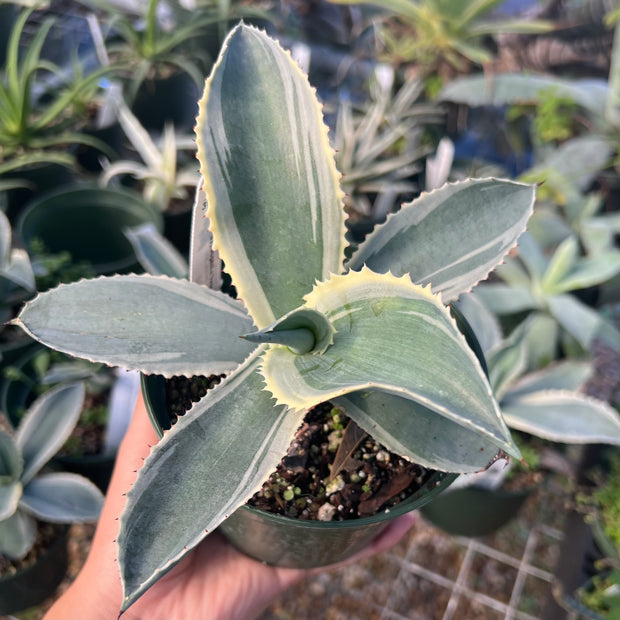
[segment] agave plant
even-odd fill
[[[536,329],[539,318],[534,312],[505,338],[501,337],[501,331],[495,317],[479,306],[475,295],[465,295],[459,302],[459,309],[466,318],[472,317],[470,325],[477,335],[488,365],[490,383],[503,415],[510,428],[550,441],[569,444],[604,443],[620,445],[620,417],[612,407],[602,400],[587,395],[583,392],[593,373],[592,362],[586,359],[564,359],[548,364],[542,368],[532,368],[530,360],[542,359],[545,353],[544,340],[537,337]]]
[[[44,467],[65,442],[78,420],[84,398],[84,385],[78,382],[64,385],[51,390],[35,401],[22,419],[13,437],[0,429],[0,460],[2,471],[0,490],[0,553],[12,559],[22,559],[36,542],[37,520],[53,523],[91,522],[98,518],[103,502],[103,495],[89,480],[77,474],[65,472],[41,473]]]
[[[22,35],[27,22],[35,8],[22,10],[13,28],[7,44],[7,54],[4,67],[0,68],[0,174],[6,174],[34,164],[51,163],[72,166],[75,158],[67,150],[66,146],[70,144],[85,144],[106,151],[107,147],[99,141],[74,129],[71,115],[66,115],[74,100],[85,91],[91,91],[108,72],[109,68],[102,68],[52,88],[44,89],[43,76],[61,74],[60,68],[41,57],[43,45],[55,21],[52,17],[42,23],[27,50],[20,50]],[[37,97],[36,90],[42,91]]]
[[[567,338],[575,339],[580,354],[590,350],[596,340],[601,340],[616,351],[620,350],[620,332],[602,313],[579,300],[572,292],[606,282],[620,272],[620,253],[614,249],[606,249],[588,256],[581,255],[576,235],[569,236],[558,245],[550,257],[545,255],[531,235],[526,233],[520,240],[520,252],[518,257],[511,257],[497,269],[497,274],[504,282],[486,283],[475,290],[475,295],[494,313],[499,316],[515,315],[520,312],[536,312],[548,325],[547,333],[549,345],[548,361],[554,358],[559,343],[563,338],[565,346],[571,346]]]
[[[446,305],[487,275],[514,245],[533,209],[534,187],[505,180],[481,179],[447,185],[406,205],[370,235],[344,267],[345,231],[343,196],[320,107],[305,75],[275,41],[256,29],[241,24],[229,34],[200,101],[197,128],[198,151],[209,219],[200,219],[201,200],[197,201],[195,221],[211,228],[214,243],[237,290],[238,300],[196,283],[204,248],[193,239],[189,281],[149,275],[125,275],[86,280],[43,293],[26,305],[14,322],[43,343],[73,355],[164,376],[226,374],[227,378],[197,403],[154,447],[127,498],[117,538],[125,609],[261,487],[287,450],[308,409],[329,399],[389,449],[430,468],[458,473],[484,469],[499,451],[518,456],[480,363],[462,336]],[[175,536],[168,535],[173,517]]]

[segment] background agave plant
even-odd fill
[[[237,289],[239,300],[193,282],[149,275],[114,276],[64,285],[40,295],[25,307],[14,322],[43,343],[73,355],[165,376],[228,373],[226,378],[191,409],[153,449],[128,496],[118,540],[125,610],[169,569],[257,491],[285,453],[307,410],[326,400],[333,400],[362,428],[394,451],[431,468],[458,473],[484,469],[500,450],[519,456],[480,364],[445,306],[486,276],[514,245],[533,209],[533,186],[495,179],[471,180],[443,187],[404,206],[367,238],[343,269],[345,227],[339,178],[319,106],[305,76],[278,44],[253,27],[239,26],[230,33],[204,91],[197,125],[198,151],[214,242]],[[199,260],[202,248],[193,246],[191,261]],[[176,534],[168,536],[172,514]]]

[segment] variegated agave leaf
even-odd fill
[[[217,374],[232,370],[247,357],[254,347],[238,337],[252,330],[253,323],[242,305],[225,294],[186,281],[146,275],[125,275],[99,278],[65,285],[39,295],[25,306],[14,322],[42,343],[68,354],[115,366],[168,376],[178,375]]]
[[[193,547],[255,493],[275,468],[290,444],[305,412],[292,412],[281,406],[274,406],[273,400],[263,388],[263,379],[258,371],[261,347],[234,372],[182,417],[153,449],[128,496],[127,504],[122,516],[118,541],[124,593],[122,609],[126,609]],[[170,536],[171,514],[176,534]],[[144,532],[148,532],[149,544],[144,544]]]
[[[406,204],[383,224],[377,227],[360,246],[346,266],[357,271],[365,264],[373,270],[382,273],[389,271],[398,276],[408,273],[416,284],[431,284],[433,292],[442,294],[443,302],[450,302],[473,287],[501,262],[523,232],[527,221],[533,210],[535,191],[533,186],[505,180],[491,179],[470,179],[466,181],[445,185]]]
[[[305,75],[276,42],[252,27],[243,26],[233,30],[224,43],[223,51],[207,82],[198,117],[197,143],[214,242],[241,297],[258,326],[264,327],[298,306],[313,283],[341,271],[344,252],[344,214],[339,179],[319,105]]]

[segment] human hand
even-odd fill
[[[366,548],[351,558],[339,564],[312,570],[271,567],[252,559],[234,549],[218,531],[211,534],[176,566],[153,586],[122,615],[122,619],[175,620],[239,620],[257,618],[276,596],[295,583],[307,576],[358,561],[386,550],[398,542],[410,528],[414,517],[409,514],[396,519]],[[143,461],[158,438],[150,423],[143,401],[140,396],[129,428],[120,448],[103,509],[86,563],[75,581],[46,614],[45,620],[76,618],[87,620],[115,618],[119,613],[122,597],[121,583],[117,565],[115,540],[118,529],[118,517],[124,505],[126,491],[130,488]],[[175,532],[171,523],[171,536]]]

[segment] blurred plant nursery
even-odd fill
[[[358,562],[314,573],[273,600],[259,620],[620,620],[620,7],[615,0],[0,0],[0,617],[38,620],[73,583],[87,558],[123,437],[141,391],[159,441],[139,472],[120,519],[118,566],[126,609],[216,527],[235,547],[251,557],[276,566],[328,567],[361,549],[397,516],[416,510],[410,533],[389,550]]]

